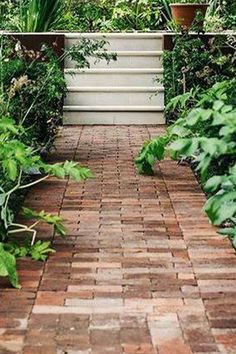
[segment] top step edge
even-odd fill
[[[146,56],[153,55],[162,55],[164,51],[162,50],[134,50],[130,51],[122,50],[115,50],[115,53],[118,55],[131,55],[129,56],[142,55],[140,56],[144,55]],[[107,53],[114,53],[114,51],[107,50]]]
[[[143,74],[150,74],[163,73],[165,69],[161,68],[91,68],[81,68],[83,69],[77,68],[65,68],[64,71],[65,73],[78,74],[76,73],[85,74],[116,74],[114,73],[121,74]]]
[[[97,87],[91,86],[80,86],[82,87],[76,86],[67,86],[67,90],[69,93],[72,92],[84,92],[82,93],[89,92],[108,92],[112,93],[117,92],[145,92],[143,93],[150,92],[158,92],[158,91],[162,92],[164,91],[164,87],[159,85],[159,86],[152,87],[146,86],[115,86],[117,87],[109,86],[101,86]]]
[[[162,39],[164,34],[163,32],[162,34],[156,33],[105,33],[100,32],[96,33],[66,33],[64,34],[66,39],[77,39],[82,37],[91,38],[101,38],[101,37],[109,39],[110,38],[118,38],[126,39],[130,38],[135,39],[135,38],[140,39],[148,39],[146,38],[153,39]]]
[[[139,106],[125,106],[127,105],[121,106],[112,106],[114,105],[108,106],[73,106],[69,105],[63,107],[63,111],[66,112],[83,112],[81,111],[88,112],[97,112],[101,111],[102,112],[106,112],[110,111],[111,112],[116,111],[123,112],[127,111],[128,112],[163,112],[165,107],[161,106],[143,106],[145,105]]]
[[[164,52],[163,50],[150,51],[146,50],[147,51],[134,50],[130,51],[122,50],[124,51],[118,50],[106,50],[107,55],[108,54],[112,54],[114,53],[118,55],[116,56],[161,56],[165,53]],[[103,53],[103,51],[95,51],[95,53]]]

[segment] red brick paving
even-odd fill
[[[52,159],[75,159],[90,167],[96,178],[79,184],[72,181],[60,181],[53,179],[35,188],[27,197],[26,205],[60,214],[65,218],[68,231],[67,239],[53,238],[57,254],[51,256],[45,264],[26,259],[18,262],[20,278],[23,287],[21,291],[10,289],[7,280],[1,280],[0,307],[0,353],[45,354],[107,354],[145,354],[236,353],[236,257],[229,241],[220,237],[202,212],[205,197],[188,166],[178,166],[175,162],[167,160],[157,165],[155,177],[138,176],[133,160],[143,142],[149,137],[163,132],[164,127],[127,126],[65,127],[57,140],[57,149]],[[52,228],[43,226],[39,230],[39,237],[46,239],[52,238]]]

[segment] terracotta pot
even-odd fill
[[[173,3],[175,4],[170,4],[172,15],[173,18],[177,25],[178,25],[184,29],[187,30],[190,28],[193,23],[200,31],[203,27],[204,20],[194,23],[195,18],[197,14],[197,13],[201,12],[203,19],[205,16],[207,8],[210,5],[206,4],[187,4]]]

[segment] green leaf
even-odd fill
[[[231,236],[229,237],[235,238],[236,236],[236,227],[231,227],[233,228],[224,228],[219,230],[219,233],[222,235]]]
[[[3,133],[10,132],[14,134],[17,134],[19,130],[19,126],[16,126],[14,120],[11,119],[6,117],[1,117],[0,122],[0,133],[5,132]]]
[[[207,120],[211,117],[212,113],[212,110],[210,109],[203,109],[201,112],[202,121],[206,121]]]
[[[222,114],[224,114],[232,111],[233,110],[233,106],[231,105],[224,105],[222,109],[221,110]]]
[[[187,148],[188,148],[191,143],[190,139],[179,139],[177,140],[172,143],[171,142],[170,149],[176,151],[181,152]]]
[[[170,146],[170,150],[176,152],[180,157],[180,155],[185,156],[192,156],[198,148],[199,142],[200,141],[196,138],[182,138],[184,139],[179,139],[173,142]]]
[[[17,165],[16,161],[9,159],[8,160],[4,160],[2,163],[3,167],[5,171],[8,175],[10,179],[10,180],[15,181],[17,177],[18,174]]]
[[[66,231],[64,226],[63,225],[64,220],[59,216],[58,215],[54,215],[47,213],[44,212],[44,210],[37,212],[31,209],[27,208],[24,207],[22,210],[22,215],[28,219],[35,219],[46,223],[50,225],[53,225],[54,227],[55,232],[59,234],[59,235],[63,237],[66,235]]]
[[[224,102],[219,100],[218,100],[216,101],[215,101],[213,105],[213,109],[216,111],[218,111],[224,106]]]
[[[48,173],[59,178],[64,178],[67,176],[73,179],[78,182],[93,177],[93,175],[89,169],[81,166],[77,163],[73,161],[65,161],[64,163],[60,164],[48,165],[50,164],[42,164],[42,167],[46,173]]]
[[[171,127],[170,131],[169,131],[172,136],[176,136],[175,135],[180,138],[183,138],[189,136],[191,134],[191,130],[188,129],[182,126],[178,125],[173,125],[175,126]]]
[[[213,176],[213,177],[209,179],[206,183],[204,187],[204,190],[209,193],[210,192],[214,192],[219,189],[220,185],[227,179],[227,176]]]
[[[186,119],[186,122],[187,126],[192,127],[196,125],[201,117],[201,108],[197,108],[192,110],[191,110]]]
[[[39,261],[45,261],[47,258],[49,253],[55,253],[55,250],[50,247],[50,242],[45,242],[38,240],[29,250],[29,254],[31,255],[32,259]]]
[[[198,161],[198,164],[196,170],[199,171],[200,171],[202,179],[205,180],[206,178],[208,169],[210,164],[212,160],[211,156],[203,153],[201,153],[198,157],[196,161]]]
[[[236,191],[234,192],[228,192],[220,191],[215,195],[208,199],[204,207],[204,209],[209,217],[211,221],[214,225],[219,225],[221,224],[235,215],[236,211]]]
[[[4,244],[2,243],[0,243],[0,276],[7,277],[5,276],[9,277],[9,279],[12,285],[16,288],[20,288],[19,281],[18,283],[18,278],[16,270],[16,262],[15,257],[4,249]]]
[[[201,141],[201,147],[203,151],[207,154],[211,155],[211,156],[216,154],[218,145],[216,144],[211,140],[213,139],[207,139],[207,138]]]

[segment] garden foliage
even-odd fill
[[[61,217],[49,214],[44,211],[39,211],[23,208],[21,213],[24,218],[34,220],[23,224],[16,221],[16,215],[18,214],[20,201],[28,189],[52,176],[59,178],[70,178],[78,182],[93,176],[86,167],[80,166],[77,162],[69,161],[53,164],[46,163],[43,158],[53,142],[61,116],[61,101],[65,93],[65,82],[60,61],[68,56],[75,61],[80,68],[89,66],[89,58],[93,56],[95,61],[102,58],[108,61],[115,58],[115,55],[103,51],[104,41],[93,42],[85,39],[65,52],[61,58],[57,58],[44,44],[39,52],[29,51],[18,42],[3,35],[0,39],[0,170],[0,276],[8,276],[13,286],[19,287],[16,270],[16,257],[30,256],[36,260],[44,260],[49,252],[53,252],[49,242],[36,241],[37,225],[41,222],[53,225],[55,232],[61,236],[65,237],[65,231]],[[16,240],[16,234],[20,240],[20,244]]]
[[[30,139],[34,139],[45,147],[55,135],[55,130],[61,120],[61,111],[62,101],[66,91],[66,86],[63,74],[57,58],[52,51],[45,46],[38,52],[28,50],[24,47],[18,41],[10,40],[6,37],[1,37],[0,68],[1,87],[0,102],[0,116],[12,116],[17,124],[24,124],[28,129],[28,135]]]
[[[83,32],[110,31],[128,31],[139,30],[144,31],[166,29],[173,29],[171,12],[169,4],[175,2],[170,0],[65,0],[58,0],[54,1],[48,0],[2,0],[0,6],[0,29],[29,32],[46,31],[58,29],[62,30]],[[227,29],[236,29],[236,4],[230,0],[211,0],[207,14],[205,23],[207,31]],[[184,2],[195,2],[198,0],[192,0]]]
[[[61,21],[64,9],[64,1],[60,0],[19,0],[19,15],[18,22],[16,22],[18,29],[22,32],[46,32],[53,28],[58,27]]]
[[[83,32],[110,31],[125,31],[142,30],[140,31],[154,30],[164,28],[165,24],[170,20],[170,11],[168,6],[164,7],[164,4],[167,4],[169,0],[99,0],[72,0],[67,2],[67,10],[64,17],[65,22],[61,25],[70,30],[74,30]]]
[[[180,109],[180,113],[179,117],[174,124],[169,127],[166,135],[153,139],[145,144],[136,160],[136,164],[140,173],[147,174],[154,174],[153,166],[156,160],[162,160],[165,154],[169,155],[174,159],[187,159],[200,176],[201,180],[206,191],[210,196],[204,208],[211,222],[215,225],[220,225],[225,222],[229,227],[221,232],[232,237],[236,246],[236,98],[236,79],[218,82],[205,92],[200,94],[193,90],[183,95],[178,96],[171,100],[168,107],[170,111]]]
[[[170,4],[174,2],[197,3],[206,3],[206,0],[184,0],[180,1],[164,0],[68,0],[65,4],[64,17],[60,24],[60,29],[64,29],[83,32],[110,31],[131,31],[136,30],[145,31],[165,29],[173,29],[174,25],[172,22]],[[236,11],[235,4],[230,0],[210,0],[206,18],[206,29],[209,31],[227,29],[235,29]]]
[[[162,160],[167,153],[171,158],[190,162],[200,179],[209,198],[205,205],[204,209],[213,225],[225,225],[221,233],[230,236],[236,247],[236,82],[235,78],[236,70],[236,41],[235,36],[213,36],[209,39],[203,36],[186,33],[175,35],[173,51],[164,51],[164,77],[166,113],[167,121],[173,123],[167,130],[167,134],[155,138],[145,143],[136,160],[136,164],[140,173],[152,175],[154,171],[154,165],[157,160]]]
[[[37,31],[62,30],[83,32],[110,31],[132,31],[136,30],[145,31],[165,29],[173,29],[172,16],[171,17],[170,3],[177,2],[170,0],[57,0],[53,1],[49,0],[2,0],[0,6],[0,29],[11,30],[35,32]],[[230,0],[210,0],[205,23],[207,31],[227,29],[235,29],[236,25],[236,6],[234,1]],[[180,2],[205,2],[204,0],[183,0]]]
[[[191,90],[197,90],[202,91],[212,86],[217,82],[233,78],[236,76],[235,37],[215,36],[207,40],[204,36],[194,36],[187,33],[183,35],[176,34],[174,41],[174,46],[172,51],[165,51],[163,59],[164,71],[165,101],[166,105],[167,105],[173,97],[189,92]],[[168,120],[174,120],[178,116],[178,112],[171,115],[167,108],[166,115]]]

